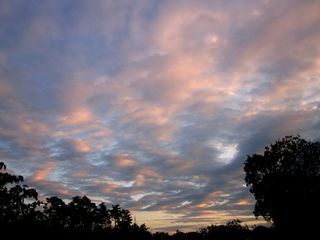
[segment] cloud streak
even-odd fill
[[[284,135],[299,133],[308,139],[319,139],[320,119],[320,50],[318,46],[320,35],[318,28],[320,5],[317,1],[238,1],[234,2],[216,1],[134,1],[110,1],[44,2],[40,5],[23,1],[3,1],[0,15],[0,156],[14,172],[25,175],[28,183],[34,185],[44,194],[70,197],[76,194],[85,194],[98,201],[121,204],[132,210],[154,229],[174,230],[178,226],[184,229],[193,229],[211,223],[222,223],[236,217],[252,223],[253,199],[244,186],[242,166],[247,155],[261,151],[265,145]]]

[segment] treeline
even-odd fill
[[[38,192],[34,189],[21,184],[24,180],[22,176],[13,175],[6,172],[6,165],[0,161],[0,234],[15,237],[19,235],[30,236],[30,238],[44,237],[43,234],[52,237],[68,236],[72,237],[77,235],[82,236],[95,237],[95,239],[119,239],[130,236],[134,239],[144,239],[151,235],[144,224],[140,225],[134,224],[130,211],[122,208],[118,205],[113,205],[109,210],[104,202],[97,205],[85,196],[76,196],[67,204],[61,199],[55,196],[46,198],[44,202],[38,199]]]
[[[145,224],[139,225],[133,223],[133,219],[130,211],[122,208],[118,205],[113,205],[109,209],[103,202],[97,205],[85,196],[76,196],[68,203],[55,196],[46,198],[44,201],[40,201],[36,190],[25,185],[20,185],[23,181],[23,177],[10,174],[6,171],[6,167],[4,163],[0,161],[0,235],[14,238],[23,236],[34,239],[68,237],[72,238],[103,239],[124,239],[185,240],[198,239],[202,240],[211,239],[261,239],[272,234],[272,230],[262,227],[258,227],[253,230],[241,225],[239,220],[230,221],[225,225],[213,225],[203,228],[196,232],[191,232],[185,233],[177,230],[175,234],[170,235],[164,232],[151,233],[148,229]]]
[[[254,213],[256,217],[261,216],[266,220],[273,223],[273,228],[259,226],[252,228],[241,224],[240,220],[234,220],[222,225],[213,225],[202,228],[195,232],[185,232],[178,231],[171,235],[164,232],[151,233],[145,224],[139,225],[133,222],[132,216],[129,210],[123,209],[118,205],[113,205],[109,209],[103,202],[97,205],[85,196],[76,196],[68,203],[57,197],[48,197],[44,201],[40,201],[36,190],[25,185],[21,185],[24,177],[9,174],[4,163],[0,161],[0,236],[7,236],[15,238],[21,236],[34,239],[53,238],[105,239],[174,240],[216,240],[293,239],[314,239],[314,236],[319,236],[320,196],[320,142],[311,142],[304,139],[299,136],[287,136],[266,147],[263,154],[254,154],[248,157],[244,164],[245,178],[246,183],[256,200]]]

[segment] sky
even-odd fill
[[[254,200],[245,186],[243,164],[247,156],[261,152],[265,146],[286,135],[299,135],[312,141],[320,139],[320,0],[193,0],[121,0],[69,0],[0,0],[0,158],[12,173],[24,175],[26,184],[36,188],[43,197],[55,195],[67,200],[77,195],[85,195],[94,201],[120,205],[131,210],[138,223],[145,223],[153,231],[194,230],[210,224],[223,224],[227,221],[237,218],[248,224],[258,223],[253,216]]]

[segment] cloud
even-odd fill
[[[78,1],[74,3],[45,1],[40,5],[24,2],[6,1],[0,12],[0,156],[12,171],[25,176],[27,181],[46,195],[72,196],[76,194],[84,194],[98,201],[118,203],[132,210],[154,229],[193,229],[211,223],[223,223],[236,217],[252,223],[253,199],[244,185],[243,163],[247,155],[263,150],[264,146],[283,136],[298,133],[309,139],[318,139],[320,101],[319,42],[320,34],[318,28],[320,3],[311,1],[238,1],[234,2],[218,1],[140,1],[130,2]]]
[[[76,110],[66,115],[68,116],[63,117],[61,121],[64,124],[68,125],[72,125],[79,124],[87,122],[91,120],[91,115],[88,110],[84,109],[78,109],[80,110]]]
[[[40,181],[45,180],[54,169],[55,168],[55,164],[52,162],[46,162],[33,174],[32,179],[34,181]]]

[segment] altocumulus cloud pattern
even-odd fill
[[[244,185],[243,162],[248,154],[260,151],[273,140],[288,134],[300,134],[304,137],[313,140],[319,137],[320,123],[320,29],[320,2],[312,0],[210,1],[96,1],[29,1],[1,0],[0,13],[0,156],[11,171],[25,176],[28,184],[35,187],[46,196],[57,195],[64,198],[84,194],[94,200],[120,204],[125,208],[131,209],[139,221],[144,222],[154,230],[194,229],[209,223],[223,223],[236,217],[247,223],[253,223],[253,199]]]

